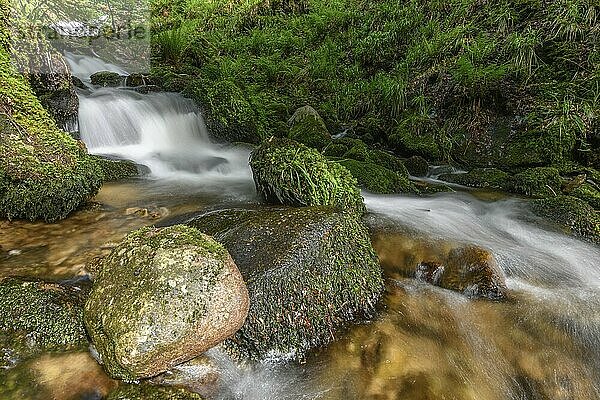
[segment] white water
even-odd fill
[[[152,177],[173,180],[183,180],[198,184],[215,186],[236,182],[250,181],[251,177],[247,162],[249,152],[244,149],[229,147],[212,143],[209,137],[201,114],[193,102],[175,93],[158,93],[142,94],[128,88],[95,88],[89,83],[89,91],[80,91],[79,125],[80,135],[92,154],[110,155],[134,161],[150,168]],[[123,74],[127,73],[115,65],[107,64],[100,59],[84,56],[77,56],[67,53],[67,57],[75,76],[88,83],[91,74],[98,71],[111,71]]]

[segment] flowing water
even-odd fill
[[[476,197],[469,193],[453,193],[424,198],[401,196],[379,196],[363,193],[370,213],[367,219],[386,275],[386,292],[377,318],[357,325],[338,335],[336,342],[309,355],[303,364],[266,362],[239,367],[217,349],[208,352],[221,374],[217,389],[206,396],[211,399],[334,399],[563,400],[600,400],[600,247],[565,235],[531,217],[523,200]],[[126,88],[91,89],[80,92],[80,134],[92,152],[126,158],[151,167],[150,177],[105,185],[91,206],[56,224],[4,222],[0,223],[0,276],[14,274],[59,279],[85,273],[85,262],[91,257],[108,253],[116,241],[133,229],[161,221],[165,217],[199,210],[210,205],[256,202],[247,162],[248,151],[214,144],[209,140],[200,114],[192,103],[176,94],[141,94]],[[509,294],[507,300],[499,302],[472,299],[407,277],[398,268],[432,258],[444,258],[451,249],[473,243],[492,252],[506,278]],[[57,399],[101,398],[119,383],[109,379],[87,353],[44,355],[10,370],[6,380],[34,399],[39,392]],[[97,69],[111,69],[125,73],[94,58],[69,56],[75,73],[85,80]],[[187,387],[203,378],[190,369]]]

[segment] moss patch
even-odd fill
[[[429,165],[427,161],[423,157],[417,156],[413,156],[403,161],[404,165],[411,175],[416,176],[422,177],[427,175],[429,171]]]
[[[329,205],[360,212],[364,212],[364,204],[355,179],[345,168],[336,163],[329,161],[317,151],[299,143],[286,139],[273,138],[265,142],[251,153],[250,163],[258,193],[269,203],[299,206]]]
[[[157,386],[144,383],[131,385],[124,385],[110,392],[106,398],[106,400],[186,400],[202,400],[201,396],[195,393],[192,393],[180,388],[165,386]]]
[[[290,126],[290,132],[289,137],[296,141],[317,149],[321,149],[331,142],[331,136],[325,124],[320,116],[315,109],[307,105],[296,110],[295,112],[288,122]]]
[[[386,194],[397,193],[418,193],[417,189],[409,180],[407,176],[378,165],[372,163],[353,160],[343,160],[338,162],[347,169],[357,180],[359,185],[369,191],[376,193]]]
[[[446,174],[440,175],[440,179],[449,182],[471,187],[484,188],[489,188],[503,190],[508,190],[510,186],[509,184],[510,174],[495,168],[477,168],[463,174]]]
[[[550,198],[536,200],[532,202],[532,209],[538,215],[554,222],[573,235],[580,236],[596,243],[600,243],[600,215],[586,202],[571,196],[558,196]]]
[[[600,191],[590,184],[585,183],[573,190],[570,194],[572,196],[580,199],[586,202],[592,206],[595,210],[600,210]]]
[[[561,193],[562,180],[557,169],[552,167],[537,167],[535,168],[530,168],[513,176],[510,182],[510,186],[512,191],[532,197],[540,198],[554,196]]]
[[[127,160],[114,160],[108,159],[98,156],[92,156],[101,169],[103,174],[103,181],[108,182],[121,180],[138,176],[141,174],[137,166],[134,162]]]

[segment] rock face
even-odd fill
[[[5,278],[0,283],[0,336],[6,336],[10,337],[9,343],[11,348],[20,348],[19,343],[26,344],[29,350],[68,350],[87,345],[87,340],[83,323],[83,306],[84,300],[82,292],[76,288],[71,288],[55,283],[32,280],[25,280],[18,278]]]
[[[504,277],[491,253],[483,248],[472,246],[454,249],[450,252],[445,263],[431,262],[423,262],[418,265],[415,272],[416,277],[434,285],[459,292],[469,297],[482,297],[494,300],[499,300],[506,297],[507,288]]]
[[[243,323],[248,310],[248,291],[232,259],[224,248],[209,237],[192,228],[180,225],[161,229],[146,228],[133,232],[103,260],[95,277],[92,291],[85,305],[85,325],[107,371],[111,376],[129,381],[156,375],[174,366],[197,356],[235,333]]]
[[[250,310],[245,325],[224,345],[238,357],[257,359],[284,354],[300,357],[309,349],[331,342],[338,328],[357,318],[370,317],[383,289],[382,273],[367,232],[356,214],[336,212],[333,207],[306,207],[308,208],[231,209],[208,212],[193,219],[187,223],[213,236],[226,247],[234,259],[247,283],[250,296]]]
[[[302,144],[286,139],[272,138],[259,146],[251,153],[250,162],[257,191],[268,203],[295,206],[312,206],[329,205],[362,213],[365,208],[356,180],[344,167],[328,160],[315,150],[309,148]]]
[[[331,142],[331,136],[324,122],[316,110],[308,105],[297,109],[287,123],[290,127],[290,138],[311,147],[321,149]]]

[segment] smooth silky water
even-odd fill
[[[220,390],[207,397],[214,399],[345,399],[568,400],[600,400],[600,247],[562,234],[532,218],[522,200],[454,193],[425,198],[401,196],[378,196],[364,193],[374,244],[381,258],[395,261],[384,268],[387,283],[378,318],[358,324],[339,334],[333,344],[313,352],[302,363],[273,360],[240,367],[216,349],[208,353],[221,370]],[[220,205],[256,202],[251,176],[247,164],[248,150],[215,144],[209,140],[200,114],[191,102],[176,94],[159,93],[144,95],[125,88],[91,89],[80,93],[81,106],[79,123],[81,134],[91,152],[130,159],[148,166],[152,173],[145,178],[106,184],[90,206],[57,223],[1,222],[0,276],[15,275],[60,279],[86,274],[85,261],[107,253],[128,231],[182,214]],[[393,265],[414,264],[432,257],[441,257],[454,247],[472,243],[492,251],[507,279],[509,298],[501,302],[468,299],[462,295],[401,276]],[[87,353],[47,354],[13,368],[9,376],[28,376],[24,380],[13,379],[32,398],[43,389],[57,399],[101,398],[119,383],[109,379]],[[122,71],[93,58],[69,56],[74,73],[86,81],[92,72],[103,69]]]

